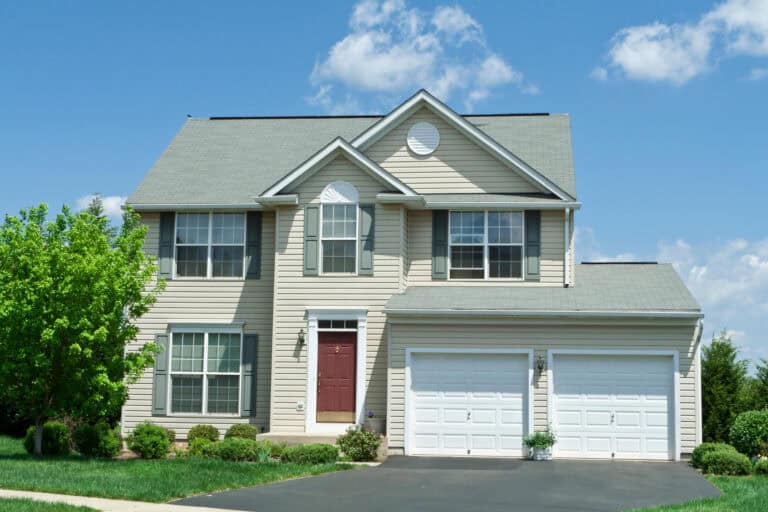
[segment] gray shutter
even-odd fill
[[[358,273],[361,275],[373,275],[374,271],[374,256],[375,234],[375,205],[360,205],[359,245],[359,256]]]
[[[541,212],[538,210],[528,210],[524,212],[525,220],[525,280],[530,281],[540,281],[540,242],[541,220]]]
[[[449,212],[446,210],[433,210],[432,215],[432,279],[448,279],[448,226]]]
[[[251,417],[255,416],[256,406],[256,376],[258,344],[258,335],[254,334],[245,334],[243,337],[243,344],[241,368],[241,417]]]
[[[318,275],[319,263],[319,206],[306,206],[304,214],[304,275],[309,276],[314,276]]]
[[[158,261],[159,267],[159,276],[167,280],[172,279],[173,270],[175,227],[175,213],[171,212],[160,213],[160,231]]]
[[[248,212],[246,222],[246,257],[245,262],[247,279],[260,279],[261,257],[262,221],[262,212]]]
[[[160,346],[161,352],[156,356],[153,375],[152,416],[163,416],[167,415],[168,377],[169,351],[169,334],[158,334],[155,339],[156,344]]]

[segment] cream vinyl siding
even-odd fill
[[[382,417],[386,408],[386,356],[384,307],[389,298],[398,291],[401,284],[402,235],[400,206],[376,204],[375,213],[374,276],[335,275],[303,276],[304,206],[310,203],[319,203],[322,190],[331,181],[346,181],[358,189],[361,204],[374,204],[376,194],[385,191],[387,187],[364,172],[344,157],[339,157],[295,188],[300,200],[299,207],[280,207],[278,215],[277,275],[275,289],[275,298],[271,422],[271,430],[280,433],[303,432],[305,428],[305,412],[297,409],[297,402],[306,403],[307,370],[307,347],[296,342],[299,329],[307,330],[306,309],[310,307],[368,308],[365,407]]]
[[[564,212],[560,210],[541,210],[541,281],[535,282],[500,280],[465,279],[459,280],[432,280],[432,211],[409,210],[408,215],[408,248],[407,281],[409,286],[429,285],[474,286],[563,286],[564,282],[565,237],[564,230]]]
[[[519,170],[511,168],[494,157],[425,107],[422,108],[406,119],[366,150],[365,154],[418,193],[528,193],[547,192],[523,178]],[[431,155],[419,156],[409,150],[406,143],[407,132],[416,122],[430,122],[440,131],[440,142],[438,148]]]
[[[244,334],[258,334],[258,362],[256,372],[256,414],[253,418],[204,416],[151,416],[152,394],[152,369],[148,369],[137,383],[130,386],[128,400],[123,408],[122,426],[124,433],[129,433],[137,423],[148,421],[174,429],[179,439],[185,439],[189,428],[195,424],[204,423],[217,426],[222,434],[231,424],[248,422],[264,427],[268,424],[271,348],[274,253],[274,213],[264,211],[262,223],[262,247],[261,278],[245,280],[206,280],[202,279],[168,280],[166,288],[150,311],[138,321],[140,332],[135,343],[129,345],[128,350],[135,350],[142,344],[154,340],[156,334],[166,333],[168,321],[198,323],[219,323],[244,322]],[[149,230],[144,250],[156,258],[158,254],[160,213],[142,213],[142,221]]]
[[[695,368],[694,366],[695,323],[651,321],[631,325],[609,320],[571,321],[555,325],[553,321],[517,320],[501,321],[497,319],[490,319],[461,322],[437,318],[432,320],[424,319],[422,323],[398,323],[396,319],[390,323],[389,352],[389,400],[387,416],[387,430],[390,450],[402,450],[404,445],[405,349],[409,347],[480,348],[509,348],[534,349],[536,358],[541,355],[546,359],[548,349],[678,350],[680,370],[680,401],[681,453],[690,453],[696,444]],[[547,380],[546,371],[540,376],[535,371],[534,390],[534,429],[545,429],[548,423],[547,408]]]

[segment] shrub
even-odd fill
[[[336,446],[328,444],[307,444],[297,446],[287,447],[283,452],[281,456],[281,460],[287,463],[310,464],[321,464],[334,462],[338,459],[339,451]]]
[[[48,422],[43,425],[42,442],[42,454],[55,456],[58,455],[66,455],[70,453],[71,445],[71,437],[70,432],[66,425],[60,422]],[[23,444],[28,453],[34,453],[34,448],[35,426],[30,426],[27,430]]]
[[[230,461],[241,461],[266,462],[270,460],[270,453],[269,448],[264,444],[251,439],[247,439],[235,437],[230,437],[218,442],[207,444],[202,447],[202,454],[208,456]]]
[[[258,429],[256,426],[248,424],[235,424],[228,429],[225,434],[225,438],[241,438],[245,439],[256,440],[258,433]]]
[[[717,450],[706,454],[702,457],[701,468],[704,472],[717,475],[746,475],[751,473],[752,467],[750,460],[746,455],[734,451],[724,450]]]
[[[202,424],[193,426],[189,431],[187,437],[188,442],[190,443],[196,439],[201,438],[207,439],[213,442],[218,441],[220,436],[217,428],[211,425]]]
[[[74,428],[73,439],[76,450],[86,457],[103,457],[110,458],[119,454],[122,443],[119,433],[116,429],[112,429],[106,422],[100,422],[94,425],[88,424],[82,424]]]
[[[216,441],[212,441],[208,438],[204,437],[197,437],[189,441],[188,448],[186,455],[191,456],[203,456],[205,451],[206,447],[214,443]]]
[[[691,464],[697,468],[701,468],[702,460],[705,455],[717,451],[727,451],[736,452],[736,449],[731,445],[724,443],[707,443],[709,442],[701,444],[694,449],[691,455]]]
[[[145,459],[165,458],[170,448],[171,443],[168,430],[160,426],[149,423],[144,423],[136,426],[132,434],[128,436],[127,441],[128,448],[135,452]]]
[[[381,438],[377,433],[357,427],[350,427],[347,432],[338,438],[337,443],[343,453],[354,461],[371,461],[376,459],[378,450],[381,443]]]
[[[730,440],[732,445],[740,452],[750,457],[758,455],[761,446],[764,442],[768,442],[768,410],[760,411],[747,411],[737,416],[730,430]]]
[[[761,444],[758,450],[758,455],[759,457],[768,458],[768,441],[762,443]]]
[[[176,439],[176,435],[175,430],[168,428],[163,427],[166,432],[166,434],[170,444],[171,444],[175,443]]]
[[[523,443],[526,447],[544,449],[553,446],[557,440],[555,433],[549,429],[546,430],[527,435],[523,438]]]
[[[756,475],[763,475],[768,476],[768,459],[761,459],[757,461],[754,467],[754,471]]]
[[[269,444],[271,457],[278,459],[280,459],[283,453],[287,447],[287,443],[284,442],[280,443],[272,443],[268,441],[264,441]]]

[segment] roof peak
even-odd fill
[[[284,119],[288,120],[295,119],[379,119],[385,117],[383,113],[382,115],[296,115],[274,116],[211,116],[207,118],[196,118],[199,119],[205,119],[214,121],[237,120],[277,120]],[[464,117],[541,117],[550,116],[550,113],[542,112],[535,112],[533,113],[498,113],[476,114],[458,114]]]

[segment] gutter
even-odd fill
[[[701,312],[680,310],[628,310],[624,311],[618,310],[517,310],[483,309],[464,310],[460,309],[423,309],[389,308],[384,310],[387,315],[404,316],[501,316],[524,317],[562,317],[585,318],[670,318],[693,319],[700,319],[704,316]]]
[[[159,203],[129,204],[127,203],[121,207],[124,208],[129,205],[134,211],[171,211],[194,210],[260,210],[264,209],[258,203],[229,204],[220,204],[203,203],[199,204],[183,203]]]

